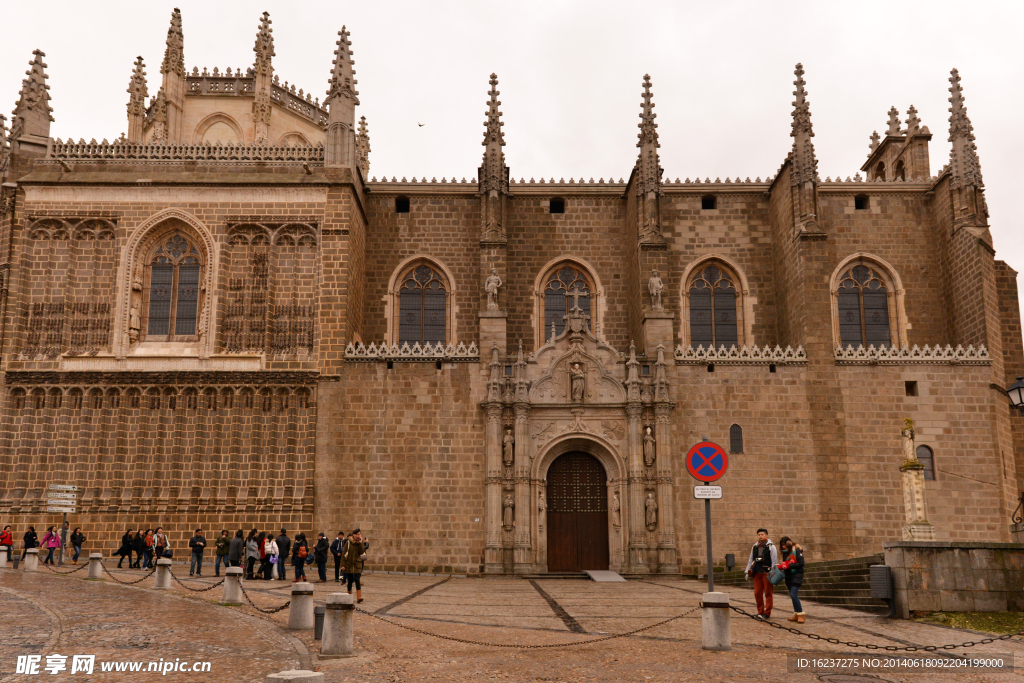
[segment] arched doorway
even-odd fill
[[[594,569],[605,570],[609,568],[608,509],[607,475],[597,458],[582,452],[569,452],[558,457],[551,465],[547,474],[547,516],[548,520],[547,541],[547,564],[549,572],[575,572]]]

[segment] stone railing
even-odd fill
[[[434,361],[457,362],[478,362],[480,358],[479,350],[475,342],[471,342],[468,346],[463,342],[445,345],[439,342],[435,344],[427,343],[423,345],[416,343],[411,346],[406,342],[401,345],[395,344],[389,345],[385,343],[378,345],[372,342],[367,347],[361,342],[357,344],[349,343],[346,348],[345,360],[371,362],[378,361]]]
[[[274,146],[250,144],[138,144],[116,141],[112,143],[105,141],[98,143],[94,140],[87,142],[83,140],[63,142],[59,138],[51,144],[46,160],[54,160],[99,162],[138,161],[177,162],[181,161],[300,163],[322,166],[324,161],[324,148],[322,144],[311,146]]]
[[[728,348],[723,345],[716,349],[712,347],[705,349],[702,344],[696,348],[677,345],[675,352],[675,360],[677,364],[703,364],[744,365],[766,365],[770,364],[781,365],[805,365],[807,361],[806,353],[801,345],[794,350],[790,345],[784,349],[779,346],[771,347],[767,345],[763,347],[754,346],[750,347],[744,346],[739,348],[734,345]]]
[[[848,365],[873,365],[942,364],[987,365],[991,363],[991,357],[983,344],[976,348],[971,344],[965,349],[961,344],[956,347],[936,345],[932,347],[928,345],[897,348],[884,347],[876,348],[873,344],[866,348],[861,345],[855,348],[851,345],[844,348],[837,346],[835,350],[835,359],[837,364]]]

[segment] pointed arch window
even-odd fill
[[[144,308],[146,312],[144,327],[147,340],[188,341],[196,339],[199,308],[199,293],[203,267],[201,253],[193,242],[179,233],[175,233],[160,241],[152,252],[146,266],[147,285],[145,289],[146,297]]]
[[[421,262],[408,270],[401,279],[398,291],[398,343],[446,343],[448,338],[448,305],[449,287],[441,271],[428,262]]]
[[[887,284],[878,270],[864,263],[857,263],[843,272],[839,279],[837,301],[840,341],[843,348],[863,346],[888,347],[892,345],[889,309],[889,292]]]
[[[564,317],[577,305],[589,316],[591,316],[593,284],[587,273],[573,265],[564,263],[555,267],[547,274],[542,294],[544,314],[544,338],[549,337],[553,325],[557,336],[561,334],[565,327]]]
[[[716,264],[711,264],[697,271],[692,277],[688,286],[689,306],[689,341],[691,347],[718,348],[723,346],[727,348],[739,344],[738,320],[737,305],[739,300],[734,276]]]

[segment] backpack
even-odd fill
[[[300,545],[297,552],[297,556],[301,559],[305,559],[308,555],[308,551],[306,545]]]

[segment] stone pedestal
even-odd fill
[[[103,580],[103,570],[102,563],[103,557],[102,553],[91,553],[89,556],[89,563],[87,579],[90,580]]]
[[[266,678],[266,683],[322,683],[324,680],[324,673],[305,670],[289,670],[268,675]]]
[[[332,593],[327,596],[325,620],[320,655],[320,659],[353,657],[353,632],[355,607],[352,595],[345,593]]]
[[[169,590],[171,587],[171,570],[172,560],[165,558],[157,559],[156,567],[156,571],[154,589],[159,590]]]
[[[482,360],[492,347],[495,342],[498,346],[500,356],[503,360],[507,354],[506,326],[507,314],[504,310],[486,310],[479,313],[480,335],[479,347]]]
[[[644,353],[648,359],[652,357],[659,344],[663,345],[670,355],[674,352],[674,334],[673,330],[674,314],[668,311],[660,310],[646,310],[643,316],[644,344]]]
[[[924,465],[915,458],[904,462],[900,467],[904,499],[906,522],[903,526],[903,541],[935,541],[935,530],[933,525],[927,521],[924,475]]]
[[[38,559],[39,549],[37,548],[27,549],[25,556],[24,565],[24,571],[38,571]]]
[[[731,612],[728,593],[718,592],[703,593],[702,600],[703,604],[702,613],[702,648],[706,650],[725,651],[731,650]]]
[[[292,585],[291,594],[291,603],[289,609],[288,629],[293,630],[312,630],[315,625],[314,605],[313,598],[314,589],[312,585],[306,582]]]
[[[1024,523],[1017,523],[1009,525],[1011,539],[1013,543],[1024,544]],[[1,568],[4,565],[0,565]]]
[[[241,590],[240,581],[244,570],[240,567],[230,567],[226,569],[223,587],[223,603],[229,605],[241,605],[244,599]]]
[[[7,566],[7,555],[8,547],[6,546],[0,545],[0,569],[5,569]]]

